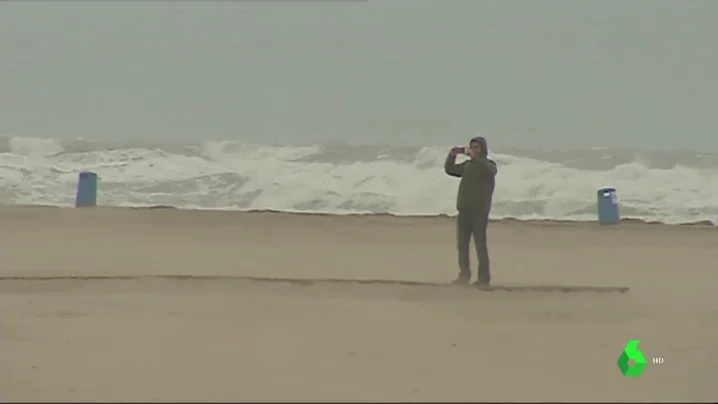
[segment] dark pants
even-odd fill
[[[487,236],[488,214],[481,212],[463,212],[459,211],[457,218],[457,235],[458,261],[461,278],[470,279],[471,275],[470,264],[470,242],[473,234],[474,242],[478,259],[478,281],[489,283],[491,278],[490,274],[489,257],[487,245]]]

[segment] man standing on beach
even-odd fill
[[[497,170],[497,164],[492,160],[488,159],[488,151],[486,139],[482,137],[476,137],[471,139],[469,148],[453,148],[447,158],[445,164],[445,170],[448,175],[461,178],[458,189],[456,209],[458,210],[456,234],[458,251],[459,277],[452,283],[459,284],[468,284],[471,278],[470,261],[470,242],[473,235],[478,261],[478,275],[477,286],[488,286],[491,280],[487,242],[487,229],[489,214],[491,208]],[[455,162],[457,154],[466,154],[470,159],[459,164]]]

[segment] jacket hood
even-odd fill
[[[488,147],[486,139],[483,137],[479,136],[471,139],[470,144],[473,143],[477,143],[480,145],[481,149],[481,157],[485,157],[484,158],[488,156]]]

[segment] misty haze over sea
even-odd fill
[[[78,170],[95,170],[102,179],[101,203],[117,205],[158,204],[205,208],[298,210],[343,213],[452,214],[456,182],[444,175],[441,168],[447,147],[465,143],[478,132],[486,136],[500,167],[494,216],[588,220],[595,216],[595,189],[607,185],[617,186],[625,216],[670,222],[718,220],[718,51],[718,3],[710,1],[432,1],[374,0],[370,1],[306,1],[8,2],[0,3],[0,203],[71,204]]]

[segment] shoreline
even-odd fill
[[[347,213],[343,214],[326,212],[280,210],[272,209],[237,209],[215,208],[210,209],[196,208],[185,208],[169,205],[133,206],[122,206],[100,205],[92,207],[77,208],[73,206],[67,206],[36,204],[0,204],[0,207],[12,208],[14,207],[34,209],[39,208],[76,209],[86,210],[90,209],[101,210],[111,209],[132,210],[173,210],[193,212],[223,212],[249,214],[273,214],[299,216],[360,218],[384,217],[402,219],[453,219],[456,215],[442,214],[429,214],[425,215],[385,213]],[[673,223],[668,223],[655,220],[648,220],[632,217],[622,217],[620,225],[599,225],[597,220],[541,219],[525,219],[509,217],[503,218],[490,218],[489,223],[502,223],[509,224],[513,223],[525,225],[586,225],[595,224],[600,227],[635,226],[642,226],[646,225],[655,226],[702,228],[718,228],[718,224],[708,219],[689,222]]]

